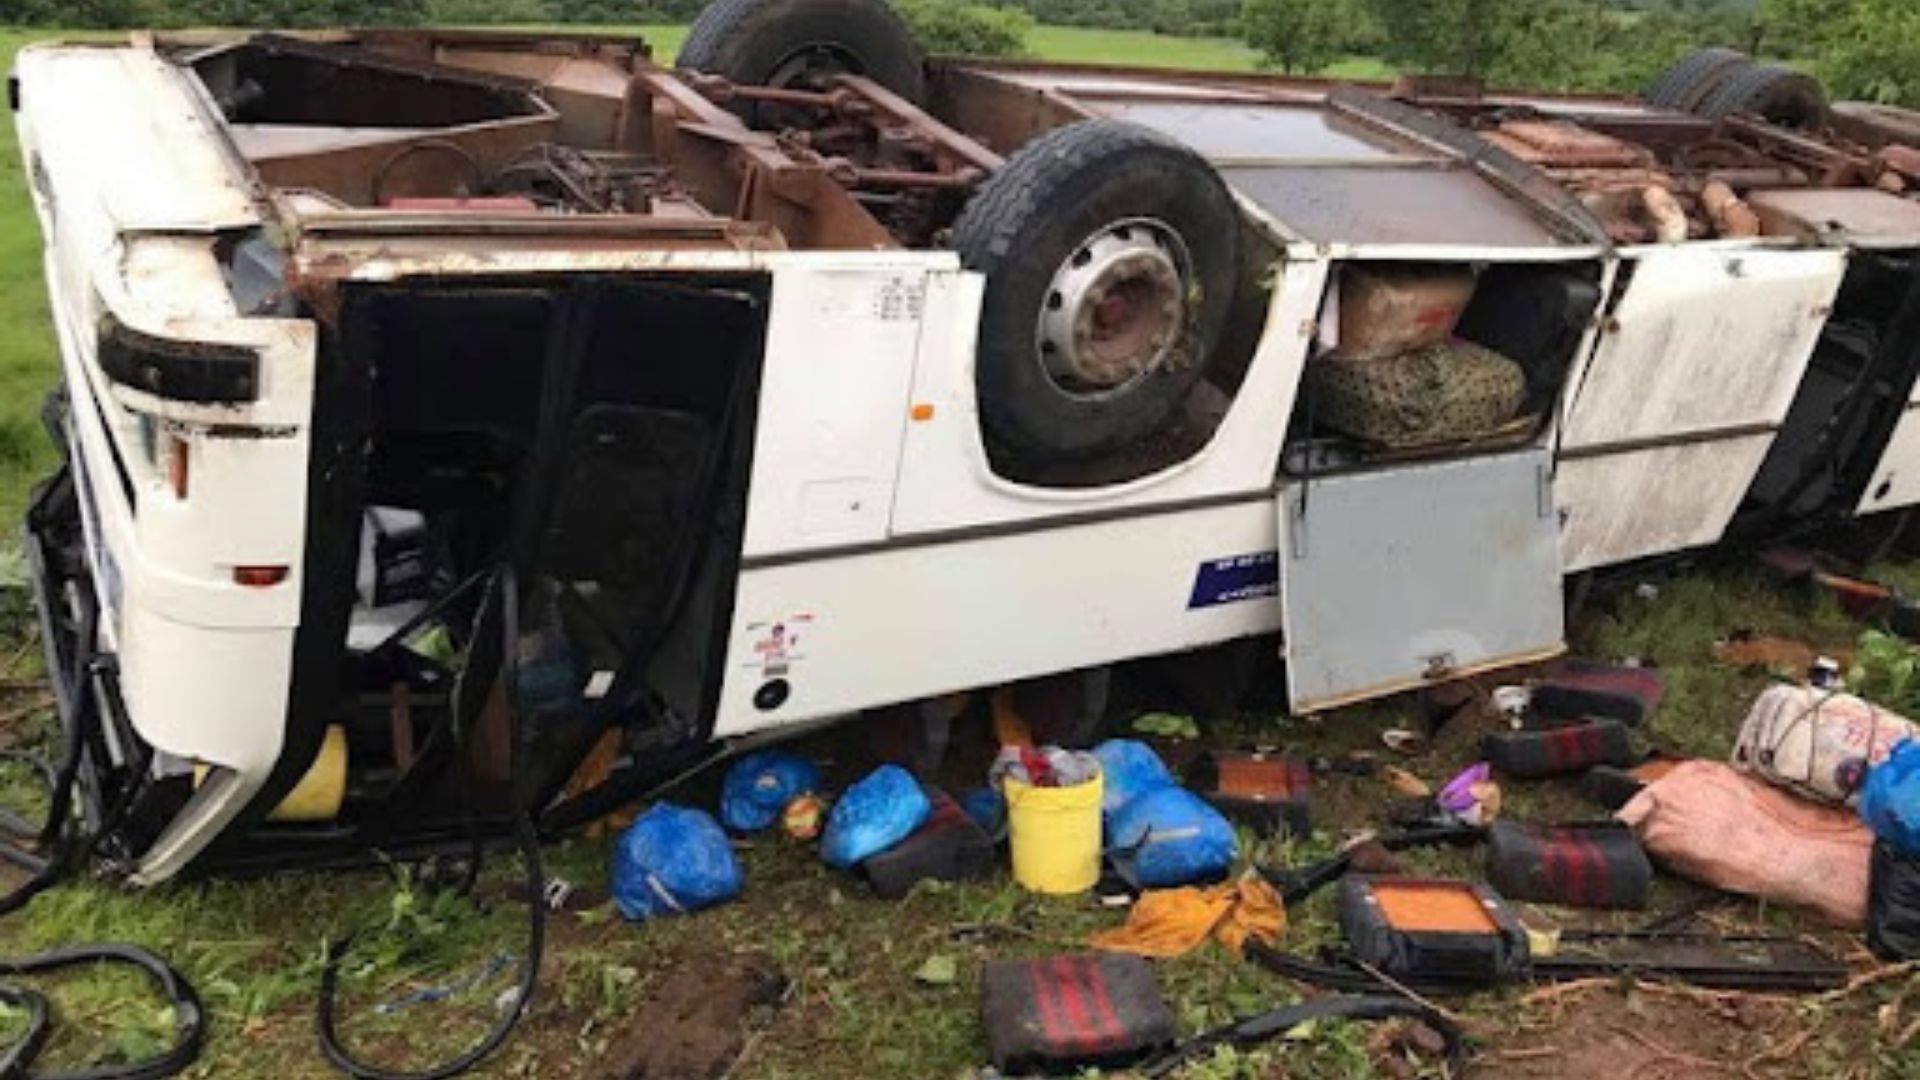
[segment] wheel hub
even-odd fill
[[[778,89],[825,90],[836,76],[859,73],[860,68],[854,57],[830,43],[807,43],[789,53],[776,65],[772,74],[766,81],[767,86]]]
[[[1136,220],[1109,226],[1082,243],[1057,270],[1042,304],[1036,335],[1042,363],[1051,379],[1064,390],[1077,393],[1108,393],[1173,364],[1185,328],[1191,263],[1183,243],[1171,229],[1157,221]]]

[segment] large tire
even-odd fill
[[[1816,130],[1825,126],[1828,110],[1826,95],[1820,83],[1812,77],[1788,67],[1775,64],[1757,64],[1735,73],[1714,89],[1695,109],[1699,115],[1714,119],[1720,119],[1738,114],[1755,114],[1776,125],[1803,130]]]
[[[1235,301],[1240,275],[1241,219],[1229,190],[1212,166],[1190,149],[1147,127],[1096,119],[1054,130],[1019,150],[974,196],[955,226],[953,245],[968,268],[986,274],[987,284],[976,365],[976,387],[984,432],[997,455],[1040,465],[1093,461],[1148,440],[1173,420],[1215,356]],[[1179,286],[1150,294],[1136,306],[1148,312],[1150,340],[1133,354],[1154,359],[1114,382],[1073,385],[1059,373],[1060,352],[1043,328],[1042,308],[1060,313],[1060,276],[1085,265],[1090,253],[1116,239],[1125,244],[1151,243],[1170,253],[1164,262],[1180,269]],[[1103,278],[1088,307],[1104,332],[1112,310],[1099,298],[1108,284]],[[1122,279],[1114,295],[1134,284]]]
[[[1734,73],[1751,65],[1751,57],[1734,49],[1713,47],[1697,50],[1679,61],[1659,78],[1645,94],[1645,100],[1654,106],[1682,112],[1692,112],[1707,95]]]
[[[735,83],[760,86],[804,87],[822,74],[845,73],[865,75],[912,102],[921,103],[926,95],[923,57],[909,27],[884,0],[715,0],[699,15],[677,57],[676,66],[723,77]]]

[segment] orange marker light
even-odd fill
[[[922,423],[930,421],[934,418],[936,410],[934,405],[925,403],[913,405],[910,415],[913,421]]]

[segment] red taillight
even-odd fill
[[[236,567],[233,572],[233,577],[236,584],[250,588],[268,588],[276,586],[286,581],[290,575],[290,568],[285,566],[263,566],[259,567]]]

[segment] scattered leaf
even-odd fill
[[[957,964],[951,956],[937,954],[927,958],[915,973],[914,978],[923,985],[936,986],[951,986],[957,979]]]

